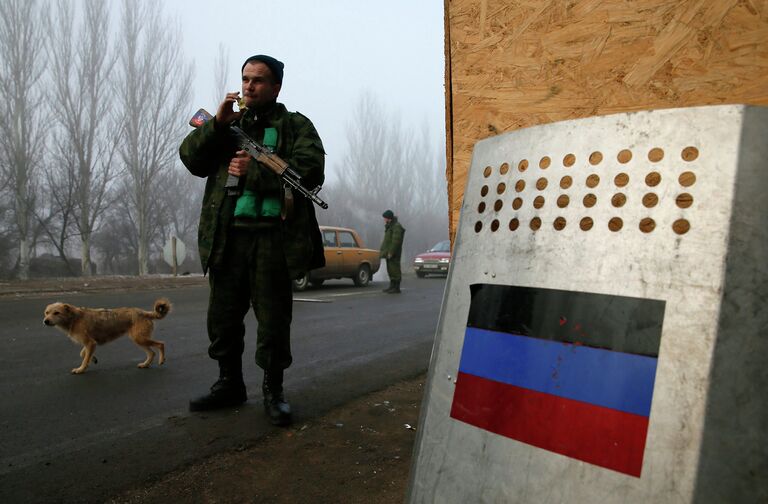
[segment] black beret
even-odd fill
[[[393,219],[394,217],[394,213],[391,211],[393,210],[387,210],[381,215],[385,218],[389,219]]]
[[[283,79],[283,72],[284,64],[280,61],[270,56],[264,55],[255,55],[246,59],[241,69],[241,74],[246,65],[251,62],[256,61],[264,63],[271,71],[277,84],[281,84]]]

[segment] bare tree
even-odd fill
[[[392,207],[394,202],[387,198],[390,193],[398,194],[399,188],[392,187],[397,180],[394,173],[400,169],[390,163],[392,142],[391,120],[385,116],[382,106],[371,93],[365,93],[358,101],[353,119],[347,126],[347,135],[348,149],[337,171],[338,181],[334,184],[330,184],[324,189],[330,201],[335,202],[320,218],[323,223],[331,224],[338,223],[356,227],[370,247],[371,237],[367,231],[369,225],[380,221],[379,217],[384,208]]]
[[[71,181],[71,172],[57,169],[53,166],[44,172],[45,185],[42,189],[48,195],[34,211],[37,222],[35,229],[33,247],[38,243],[39,235],[44,235],[42,242],[53,246],[70,275],[75,275],[75,271],[71,267],[67,254],[67,244],[71,237],[72,227],[71,222],[74,215],[76,192],[75,184]]]
[[[80,238],[81,262],[82,275],[91,275],[91,237],[109,203],[107,188],[115,173],[113,160],[117,143],[120,137],[114,116],[113,87],[110,77],[115,62],[110,54],[108,4],[99,0],[85,0],[80,22],[76,24],[73,4],[65,0],[59,0],[46,23],[49,36],[48,52],[50,60],[56,62],[58,70],[51,83],[53,116],[59,128],[53,146],[53,157],[55,164],[50,171],[58,171],[58,184],[50,187],[54,200],[58,201],[62,217],[68,216],[63,205],[66,194],[72,194],[71,207],[74,225]],[[63,248],[57,247],[61,256]],[[63,227],[62,236],[67,233]]]
[[[167,180],[166,185],[170,194],[174,194],[176,197],[164,199],[161,211],[167,218],[162,221],[161,236],[167,238],[175,236],[183,241],[187,247],[188,256],[192,256],[197,248],[190,246],[197,242],[197,236],[200,208],[200,200],[206,180],[196,177],[191,177],[187,171],[180,166],[173,170]]]
[[[427,250],[437,242],[448,238],[448,222],[447,187],[444,175],[445,164],[442,144],[436,148],[430,143],[430,130],[425,122],[419,131],[413,131],[413,136],[407,135],[408,140],[401,141],[405,148],[401,150],[399,165],[403,168],[402,177],[411,183],[403,190],[406,198],[397,202],[402,213],[407,218],[405,223],[413,232],[408,234],[408,239],[404,246],[406,258]]]
[[[186,123],[185,116],[189,101],[189,86],[193,72],[192,66],[185,61],[181,48],[182,44],[180,29],[173,27],[163,15],[158,4],[143,1],[124,0],[121,24],[119,79],[121,83],[118,99],[123,115],[122,119],[123,133],[119,154],[125,169],[130,188],[131,216],[134,222],[138,248],[138,271],[140,275],[148,274],[151,235],[160,213],[155,211],[159,198],[170,197],[162,189],[162,179],[173,167]]]
[[[336,180],[324,188],[323,193],[331,206],[328,211],[319,213],[318,217],[322,224],[356,227],[369,247],[377,248],[383,235],[384,225],[381,215],[385,209],[392,209],[400,218],[407,231],[404,243],[404,257],[410,257],[448,236],[446,181],[440,176],[443,165],[430,141],[429,131],[425,124],[421,129],[404,128],[400,120],[387,114],[373,94],[367,93],[360,97],[353,119],[347,126],[348,149],[342,163],[338,168]]]
[[[213,106],[217,106],[223,99],[227,91],[227,80],[229,69],[229,50],[225,47],[223,43],[219,43],[216,57],[214,63],[214,97]]]
[[[1,178],[8,180],[13,196],[14,222],[19,245],[18,276],[23,279],[29,278],[29,261],[31,253],[31,236],[35,203],[35,174],[43,159],[43,131],[42,126],[43,114],[41,92],[38,82],[45,64],[41,27],[40,6],[36,0],[3,0],[0,4],[0,112],[4,119],[0,122]]]
[[[16,243],[13,227],[12,211],[13,205],[9,192],[4,192],[0,186],[0,278],[6,278],[10,277],[12,271],[12,267],[15,255]]]
[[[134,222],[131,218],[131,208],[132,204],[128,195],[132,190],[126,183],[120,182],[114,190],[116,195],[115,202],[107,211],[105,222],[94,234],[93,243],[95,249],[99,252],[100,262],[100,272],[111,274],[135,274],[137,267],[138,248]]]

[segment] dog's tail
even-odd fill
[[[165,317],[172,309],[172,305],[170,301],[166,298],[160,298],[154,302],[153,312],[145,312],[148,317],[155,319],[161,319]]]

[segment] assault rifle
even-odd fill
[[[290,167],[288,163],[275,154],[269,149],[263,146],[251,138],[239,126],[229,125],[229,131],[237,140],[241,150],[245,150],[253,159],[262,164],[279,176],[284,185],[297,191],[305,197],[323,209],[327,209],[329,205],[316,194],[321,190],[320,185],[310,190],[301,185],[301,176]],[[189,121],[190,126],[197,128],[214,117],[204,109],[199,109]],[[228,195],[238,195],[238,189],[239,177],[229,174],[225,186]]]

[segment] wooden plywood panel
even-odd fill
[[[455,232],[474,143],[481,139],[524,127],[576,118],[637,110],[729,103],[768,105],[768,0],[446,0],[447,160],[451,237]]]

